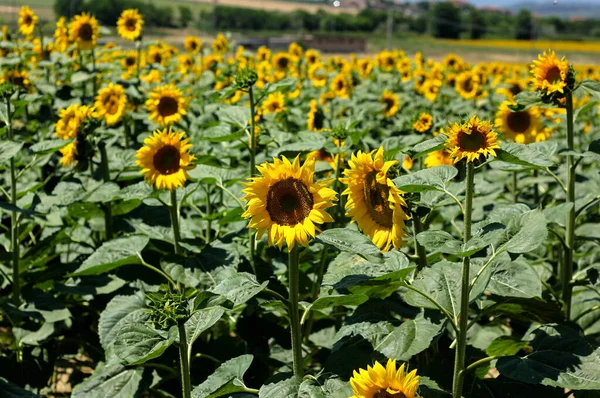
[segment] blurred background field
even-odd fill
[[[340,53],[374,54],[386,48],[401,49],[410,55],[420,51],[427,57],[440,60],[450,51],[473,63],[494,61],[514,63],[528,62],[541,51],[551,47],[577,64],[600,64],[600,0],[555,1],[551,0],[526,1],[512,0],[492,1],[488,0],[454,1],[358,0],[117,0],[0,0],[0,21],[15,28],[20,6],[28,5],[42,18],[45,35],[50,35],[54,29],[54,23],[58,15],[70,17],[82,11],[93,12],[104,26],[113,26],[122,9],[139,7],[146,21],[146,40],[161,39],[180,46],[186,35],[197,35],[209,42],[220,32],[228,32],[232,39],[250,48],[261,43],[277,48],[278,43],[282,48],[292,41],[302,42],[317,38],[323,52]],[[104,40],[116,39],[116,32],[109,30],[103,36]]]

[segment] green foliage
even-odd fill
[[[434,37],[438,38],[453,39],[458,39],[462,30],[460,9],[450,2],[439,2],[434,5],[432,11],[431,30]]]
[[[515,22],[516,28],[516,33],[515,38],[518,40],[532,40],[535,34],[534,29],[532,16],[531,12],[525,9],[523,9],[518,12]]]

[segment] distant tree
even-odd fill
[[[470,24],[469,29],[469,37],[472,39],[480,39],[486,34],[487,28],[485,19],[480,11],[473,7],[469,14],[469,20]]]
[[[55,0],[53,8],[56,15],[61,16],[67,17],[69,18],[80,13],[85,10],[84,0]]]
[[[566,30],[566,24],[564,20],[558,17],[551,17],[549,18],[548,19],[548,23],[552,26],[554,27],[556,33],[564,33]]]
[[[193,20],[193,15],[192,11],[190,7],[184,5],[180,5],[179,8],[179,23],[181,27],[187,27]]]
[[[531,12],[525,9],[521,9],[518,14],[515,20],[516,26],[516,36],[515,36],[517,40],[531,40],[534,35],[534,29]]]
[[[457,39],[460,37],[461,29],[461,14],[460,10],[450,2],[438,2],[434,7],[431,14],[432,18],[431,25],[432,23],[432,32],[433,36],[438,38]]]

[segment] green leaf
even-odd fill
[[[577,319],[577,323],[584,331],[586,335],[596,335],[600,334],[600,310],[597,310],[589,312],[589,309],[594,307],[600,305],[600,295],[595,291],[586,287],[580,286],[582,287],[576,286],[573,292],[572,305],[572,318]],[[581,316],[584,312],[588,313],[585,315]],[[598,228],[596,224],[594,228]]]
[[[267,287],[268,281],[259,284],[255,276],[245,272],[238,273],[231,270],[228,276],[224,276],[224,280],[215,287],[209,290],[212,292],[224,296],[236,306],[244,303],[259,293]]]
[[[554,165],[554,163],[547,155],[534,145],[532,144],[527,145],[509,142],[501,143],[501,150],[496,150],[497,156],[494,161],[500,161],[515,165],[523,166],[523,169],[543,169]]]
[[[542,284],[537,273],[527,262],[525,258],[520,258],[512,262],[500,261],[493,264],[494,268],[487,288],[491,293],[508,297],[519,297],[526,298],[541,297],[542,291]]]
[[[238,140],[244,133],[244,129],[238,129],[234,128],[229,125],[217,125],[202,131],[202,139],[212,142],[230,142]]]
[[[196,311],[185,323],[187,345],[192,345],[195,340],[201,335],[201,333],[207,330],[211,327],[221,318],[224,313],[224,309],[221,307],[214,307],[210,308],[207,308]]]
[[[13,333],[18,347],[22,347],[23,345],[38,346],[42,342],[50,337],[54,333],[55,329],[54,323],[50,322],[46,322],[37,330],[33,331],[25,329],[13,327],[12,332]]]
[[[481,250],[490,244],[480,237],[473,237],[463,249],[463,243],[455,238],[450,234],[441,230],[433,230],[419,233],[417,237],[418,242],[429,251],[445,253],[460,256],[469,256]]]
[[[524,340],[530,343],[534,351],[525,357],[511,356],[498,359],[496,366],[499,372],[505,376],[523,382],[577,390],[600,390],[600,348],[595,348],[586,340],[581,331],[565,325],[548,324],[533,330]]]
[[[308,307],[307,311],[312,310],[320,310],[336,306],[353,305],[360,305],[368,300],[368,296],[359,294],[354,295],[336,295],[320,297],[316,300]]]
[[[160,265],[167,275],[168,275],[175,281],[183,284],[188,287],[197,288],[205,276],[205,274],[202,269],[193,258],[188,258],[177,255],[168,255],[160,259]]]
[[[117,183],[111,182],[104,182],[95,189],[87,193],[83,199],[83,200],[87,202],[98,203],[109,203],[118,198],[119,199],[120,189]]]
[[[160,356],[177,338],[178,334],[176,325],[170,328],[169,332],[154,329],[142,323],[131,323],[123,326],[117,333],[114,349],[115,354],[121,359],[123,364],[130,365],[134,365],[143,363]]]
[[[600,99],[600,82],[590,79],[586,79],[581,82],[580,85],[582,87],[591,94],[595,96]]]
[[[215,393],[232,381],[239,386],[243,386],[243,377],[245,373],[250,367],[253,360],[253,355],[243,355],[229,360],[223,363],[201,384],[193,389],[192,394],[192,398],[205,398],[219,396]],[[238,391],[243,391],[243,389],[239,389]]]
[[[119,330],[125,325],[131,323],[140,323],[145,321],[148,317],[148,313],[144,310],[145,304],[143,293],[139,292],[130,296],[115,296],[107,305],[100,315],[98,326],[98,333],[101,345],[107,351],[113,345]]]
[[[141,264],[140,257],[142,251],[149,242],[149,238],[145,236],[134,235],[129,237],[119,238],[106,242],[89,257],[81,265],[71,276],[92,275],[96,275],[107,272],[123,265],[132,264]]]
[[[460,284],[462,272],[462,264],[445,261],[441,261],[428,268],[423,269],[417,276],[412,284],[413,287],[427,294],[438,303],[455,319],[460,313],[460,301],[461,291]],[[425,297],[411,290],[405,294],[405,301],[412,306],[425,308],[438,309],[438,307]]]
[[[362,257],[371,262],[380,263],[383,261],[384,256],[376,245],[365,235],[359,232],[345,228],[333,228],[324,231],[316,237],[317,240],[323,243],[336,248],[341,251],[360,255]]]
[[[522,214],[518,219],[517,232],[504,244],[498,249],[498,252],[505,251],[512,253],[526,253],[536,249],[541,244],[546,240],[548,233],[546,220],[542,211],[537,209]]]
[[[492,317],[496,317],[501,316],[524,322],[536,322],[541,323],[562,321],[564,316],[559,306],[555,303],[546,302],[538,299],[514,298],[503,299],[503,301],[485,308],[485,313]]]
[[[0,376],[0,396],[7,398],[38,398],[39,396],[29,391],[25,390]]]
[[[104,398],[108,397],[115,398],[126,398],[138,396],[140,387],[143,377],[144,369],[140,367],[132,368],[127,368],[119,364],[112,364],[102,365],[97,366],[93,374],[82,383],[77,385],[73,390],[72,394],[72,398]]]
[[[73,73],[71,77],[71,84],[74,85],[78,85],[92,79],[94,75],[86,73],[86,72],[79,71],[74,73]]]
[[[486,354],[489,356],[508,356],[517,354],[520,351],[524,349],[531,349],[530,343],[526,341],[522,341],[513,336],[501,336],[493,340],[486,350]]]
[[[31,146],[29,149],[34,153],[41,155],[52,153],[60,149],[74,141],[72,140],[66,140],[58,139],[56,140],[41,141]]]
[[[443,134],[439,134],[439,135],[431,139],[422,142],[414,146],[411,152],[413,152],[412,159],[417,159],[426,155],[431,152],[445,148],[445,144],[448,137]]]
[[[4,163],[14,157],[21,149],[23,145],[23,142],[17,142],[6,139],[1,141],[0,142],[0,163]]]
[[[450,166],[439,166],[428,169],[420,170],[414,173],[400,176],[393,181],[399,189],[406,192],[421,192],[435,190],[440,191],[444,191],[448,183],[458,174],[458,170],[454,167]]]
[[[242,106],[232,106],[222,106],[217,112],[217,116],[220,121],[227,123],[234,126],[239,129],[244,129],[247,127],[251,117],[250,112],[250,108]]]
[[[89,220],[96,217],[104,217],[104,212],[97,204],[89,202],[76,202],[71,204],[67,208],[69,216],[75,219],[80,219]]]
[[[269,398],[298,397],[298,394],[301,382],[298,378],[294,377],[274,383],[265,384],[260,388],[259,393],[259,398]]]
[[[574,121],[575,122],[576,122],[581,114],[585,115],[588,112],[592,109],[597,107],[598,103],[598,101],[589,101],[584,105],[576,110],[573,117]]]
[[[541,93],[537,91],[534,92],[522,92],[516,95],[514,99],[517,105],[508,106],[512,109],[510,110],[517,112],[526,110],[535,106],[544,107],[551,107],[543,101]]]
[[[415,355],[423,351],[429,347],[433,339],[440,333],[443,323],[435,324],[424,318],[422,312],[417,318],[410,320],[404,322],[378,344],[374,349],[389,358],[393,358],[404,361],[408,361]]]

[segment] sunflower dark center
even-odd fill
[[[525,111],[521,112],[513,112],[507,115],[507,124],[510,130],[519,133],[523,133],[528,130],[531,124],[531,117],[529,113]]]
[[[393,211],[388,200],[389,194],[389,186],[376,182],[376,177],[377,171],[373,171],[365,176],[364,185],[364,196],[369,213],[374,220],[379,224],[390,229],[393,225]]]
[[[462,86],[463,86],[464,91],[469,92],[471,92],[473,89],[473,83],[471,78],[469,78],[464,81],[463,82]]]
[[[180,158],[181,158],[179,150],[176,147],[169,145],[163,147],[157,151],[153,158],[153,164],[156,170],[157,170],[163,175],[169,175],[177,172],[180,168]]]
[[[294,225],[300,223],[309,215],[314,203],[314,199],[308,188],[303,181],[292,177],[278,182],[271,186],[267,195],[267,209],[272,221],[279,225]]]
[[[136,30],[137,20],[133,18],[128,18],[125,23],[125,27],[130,31],[134,31]]]
[[[162,57],[159,53],[155,53],[153,57],[154,63],[161,63],[162,59]]]
[[[388,392],[384,389],[380,390],[374,394],[373,398],[406,398],[406,396],[404,393],[400,392],[393,394]]]
[[[485,143],[485,137],[483,133],[476,129],[475,129],[469,134],[463,133],[459,133],[458,140],[460,148],[467,151],[476,151],[484,147]]]
[[[549,69],[546,75],[546,80],[551,83],[553,83],[556,81],[560,81],[561,79],[561,73],[560,69],[556,66],[554,66],[550,69]]]
[[[171,97],[162,97],[159,102],[158,107],[158,111],[160,115],[164,117],[173,115],[177,113],[178,109],[178,102],[175,98]]]
[[[286,57],[280,57],[277,61],[278,68],[282,69],[286,69],[288,67],[289,63],[289,59]]]
[[[24,18],[24,23],[25,25],[29,25],[33,23],[33,19],[31,15],[26,15]]]
[[[309,56],[308,61],[310,63],[315,63],[317,59],[318,58],[314,55],[310,55],[312,56]]]
[[[383,97],[383,101],[386,106],[386,111],[390,111],[393,107],[395,103],[393,98],[389,97],[385,97],[384,99]]]
[[[196,50],[198,47],[198,43],[196,41],[192,41],[190,44],[190,48],[193,50]]]
[[[91,41],[93,37],[93,30],[92,26],[88,23],[85,23],[80,26],[79,33],[79,38],[84,41]]]
[[[314,120],[313,118],[314,129],[315,129],[319,130],[324,128],[324,125],[325,117],[323,112],[317,109],[314,113]]]
[[[25,82],[23,77],[19,76],[17,76],[9,79],[12,84],[16,86],[23,87]]]
[[[136,63],[136,58],[132,56],[128,56],[125,60],[126,65],[129,67],[134,66]]]
[[[523,91],[522,90],[520,86],[521,85],[514,83],[516,84],[511,85],[510,89],[509,89],[512,95],[516,95]]]

